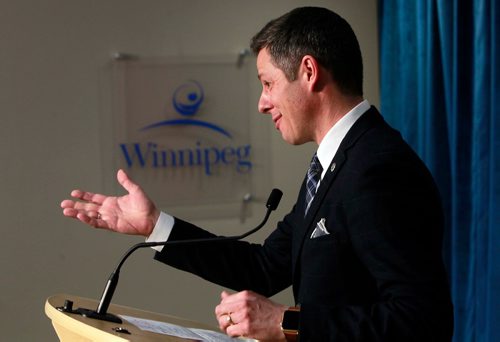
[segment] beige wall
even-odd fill
[[[43,313],[44,300],[52,294],[64,292],[92,298],[99,297],[110,272],[128,246],[142,239],[92,230],[81,224],[63,217],[58,205],[75,186],[98,192],[104,188],[103,179],[113,175],[103,175],[101,157],[102,120],[108,113],[106,96],[102,84],[112,53],[118,51],[147,56],[213,55],[236,53],[247,46],[250,37],[267,21],[294,7],[304,5],[319,5],[334,9],[350,21],[359,38],[364,55],[366,96],[373,104],[378,105],[378,50],[375,0],[300,1],[296,0],[219,1],[99,0],[24,0],[20,1],[2,1],[0,12],[0,213],[1,220],[0,265],[0,335],[4,341],[48,341],[56,339],[49,321]],[[213,309],[217,303],[221,288],[153,261],[151,250],[137,252],[126,264],[114,299],[115,303],[182,316],[214,324]],[[283,143],[279,135],[270,128],[261,132],[270,136],[272,156],[269,172],[273,187],[281,188],[285,194],[278,213],[273,215],[271,224],[253,240],[261,240],[272,228],[274,223],[291,208],[314,146],[291,147]],[[263,203],[256,203],[252,209],[254,215],[242,225],[238,219],[196,221],[201,225],[217,231],[235,234],[258,222],[264,211]],[[274,298],[292,305],[290,290]],[[255,120],[269,119],[255,113]]]

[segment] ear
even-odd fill
[[[308,89],[312,91],[316,88],[319,81],[319,75],[320,69],[319,65],[317,61],[313,56],[309,55],[305,55],[301,61],[299,76],[303,82],[307,85]]]

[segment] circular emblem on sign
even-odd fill
[[[197,111],[204,99],[204,95],[203,90],[201,86],[198,82],[194,81],[190,81],[184,84],[183,84],[176,89],[173,95],[172,99],[173,105],[176,111],[180,114],[186,116],[193,116]]]
[[[198,110],[204,99],[204,92],[202,86],[196,81],[189,81],[176,88],[172,97],[172,103],[176,112],[184,116],[194,116]],[[223,128],[213,123],[190,118],[181,118],[179,119],[171,119],[165,120],[148,125],[142,128],[142,130],[147,130],[160,127],[169,126],[193,126],[205,128],[212,130],[232,139],[232,135]]]

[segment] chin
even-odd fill
[[[283,140],[287,143],[291,145],[301,145],[307,142],[308,142],[301,139],[289,137],[284,137],[286,136],[282,135]]]

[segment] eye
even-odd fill
[[[262,83],[264,88],[267,89],[269,89],[271,85],[271,83],[267,81],[263,81]]]

